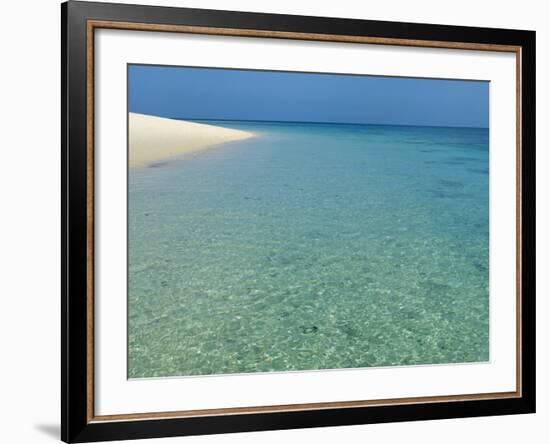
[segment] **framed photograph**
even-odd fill
[[[68,1],[62,5],[62,440],[80,442],[526,413],[535,412],[535,32],[527,31]]]

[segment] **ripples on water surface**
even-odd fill
[[[154,167],[129,171],[129,293],[128,298],[129,378],[154,377],[487,361],[489,357],[488,228],[488,130],[478,129],[359,125],[211,122],[215,124],[256,132],[258,137],[197,153]]]

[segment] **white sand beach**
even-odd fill
[[[180,154],[201,150],[216,145],[227,142],[245,139],[254,136],[253,133],[206,124],[171,119],[148,115],[133,113],[129,113],[129,167],[134,168],[144,167]]]

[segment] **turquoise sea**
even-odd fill
[[[146,168],[129,170],[128,201],[128,377],[133,378],[476,362],[489,360],[489,295],[488,286],[489,238],[488,129],[215,121],[207,123],[255,132],[257,137],[217,147]]]

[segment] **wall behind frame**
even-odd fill
[[[60,16],[58,0],[29,0],[6,3],[3,10],[4,23],[0,30],[2,45],[2,67],[0,71],[0,111],[2,154],[0,161],[0,190],[2,203],[0,214],[0,343],[3,358],[0,373],[2,442],[44,444],[58,441],[60,404],[59,393],[60,353],[59,345],[60,205],[60,102]],[[550,294],[550,276],[546,271],[550,266],[550,233],[540,228],[550,225],[550,203],[541,190],[550,190],[550,151],[550,131],[544,124],[550,117],[550,87],[542,80],[550,78],[550,31],[544,2],[525,0],[521,2],[464,0],[457,5],[430,0],[379,2],[292,0],[145,0],[116,0],[120,3],[139,3],[159,5],[415,22],[526,29],[537,30],[537,178],[538,184],[537,239],[538,413],[534,415],[343,427],[151,440],[155,443],[216,444],[297,443],[312,442],[321,444],[337,442],[356,443],[374,442],[391,444],[404,442],[432,444],[493,441],[505,444],[529,439],[533,443],[545,442],[550,414],[550,382],[543,375],[550,374],[550,351],[545,341],[550,335],[550,324],[543,322],[550,314],[550,302],[543,296]]]

